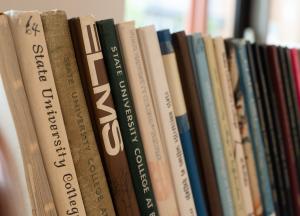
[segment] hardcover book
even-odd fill
[[[80,79],[69,29],[66,14],[62,11],[49,11],[41,14],[45,37],[57,91],[67,133],[71,151],[82,197],[87,215],[115,215],[113,206],[102,164],[97,147],[95,137],[91,123]]]
[[[117,115],[119,120],[121,132],[123,137],[124,145],[127,156],[135,191],[140,209],[142,215],[157,215],[158,213],[156,202],[155,200],[145,155],[140,133],[138,126],[137,119],[130,90],[127,79],[126,70],[124,66],[123,60],[113,20],[109,19],[96,22],[103,52],[104,60],[107,70],[109,79],[112,89],[112,94],[116,107]]]
[[[200,173],[198,167],[194,146],[191,135],[189,120],[187,114],[186,106],[183,93],[182,87],[175,55],[174,50],[171,39],[171,35],[169,30],[162,30],[157,32],[165,71],[173,105],[178,129],[185,160],[191,188],[191,191],[193,195],[197,213],[199,215],[207,215],[206,202],[203,194],[202,183],[200,179]]]
[[[154,107],[151,96],[141,51],[139,44],[134,22],[125,22],[117,24],[117,31],[119,36],[122,53],[124,57],[124,62],[130,87],[132,94],[138,122],[145,151],[147,163],[148,164],[150,177],[152,181],[153,189],[157,204],[159,213],[161,215],[179,215],[170,169],[167,156],[165,153],[161,136],[159,131],[158,124],[155,114]]]
[[[226,163],[224,153],[224,149],[221,137],[220,127],[218,123],[218,119],[217,114],[210,78],[207,60],[205,50],[205,46],[200,34],[194,34],[188,38],[190,46],[189,46],[191,57],[195,62],[196,70],[194,71],[196,79],[198,92],[200,97],[203,102],[203,109],[205,114],[205,118],[209,136],[210,145],[212,152],[216,174],[221,200],[224,215],[234,215],[234,206],[230,186]]]
[[[139,215],[140,213],[136,198],[126,155],[122,136],[111,92],[111,90],[99,40],[94,17],[90,16],[69,19],[69,24],[79,71],[84,92],[98,146],[98,149],[102,158],[104,168],[114,204],[115,210],[118,215],[123,214],[135,216]]]
[[[40,147],[51,189],[58,215],[86,215],[72,156],[64,123],[62,113],[51,67],[41,19],[39,12],[31,12],[11,11],[7,13],[9,16],[9,22],[13,35],[22,76],[32,115]]]
[[[16,210],[15,198],[12,200],[17,214],[31,214],[35,216],[57,216],[56,209],[50,188],[35,129],[30,109],[21,74],[17,57],[14,43],[9,25],[7,15],[0,14],[0,87],[1,103],[0,115],[1,122],[0,126],[2,135],[4,139],[8,136],[12,142],[7,139],[11,154],[21,163],[15,163],[18,167],[13,171],[20,170],[24,177],[18,175],[19,179],[13,179],[14,183],[12,186],[19,182],[17,191],[14,195],[18,201],[23,199],[25,204],[28,197],[30,209],[19,204]],[[23,185],[19,180],[24,180],[25,184],[25,192],[21,189]],[[11,157],[8,163],[13,164]],[[0,207],[10,208],[5,206],[2,200],[3,206]],[[1,146],[2,151],[6,146]],[[11,123],[6,119],[12,119]],[[1,163],[4,164],[2,156]],[[2,176],[2,181],[6,178]],[[4,183],[1,183],[2,187],[4,187]],[[11,128],[15,128],[14,132]]]
[[[218,71],[212,37],[208,36],[204,36],[203,39],[205,47],[206,54],[211,83],[212,88],[215,102],[218,121],[220,129],[224,152],[227,168],[230,186],[236,214],[241,215],[245,214],[245,209],[243,197],[242,198],[241,184],[237,167],[237,162],[234,157],[234,153],[233,148],[234,148],[234,144],[229,125],[228,121],[228,117],[226,113],[223,93],[221,88],[221,84],[220,77]]]
[[[185,32],[182,31],[172,34],[172,40],[178,65],[179,73],[181,81],[184,97],[187,104],[187,112],[191,127],[191,131],[194,147],[198,157],[199,168],[202,172],[201,179],[203,183],[203,190],[205,195],[205,199],[207,203],[207,210],[210,215],[222,215],[223,213],[217,182],[209,140],[204,118],[205,118],[203,110],[203,101],[201,101],[197,91],[196,81],[193,71],[194,70],[191,57]]]
[[[153,26],[146,26],[148,27],[139,28],[137,31],[142,54],[144,61],[147,77],[153,101],[155,111],[158,122],[159,129],[163,139],[168,157],[174,184],[177,202],[180,214],[181,215],[196,215],[196,212],[193,197],[189,183],[189,179],[184,160],[184,156],[176,123],[173,105],[170,92],[167,81],[157,35]]]

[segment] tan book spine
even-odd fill
[[[101,216],[102,215],[115,215],[113,205],[100,156],[98,151],[96,142],[83,91],[77,66],[71,38],[66,15],[64,11],[49,11],[41,14],[42,23],[44,28],[45,36],[54,78],[62,111],[67,134],[80,188],[87,215]]]
[[[7,15],[0,15],[0,57],[1,61],[0,66],[0,75],[6,94],[7,99],[16,130],[17,139],[22,156],[24,169],[26,178],[28,192],[30,196],[31,206],[31,214],[37,216],[56,216],[57,214],[42,158],[34,126],[33,121],[23,83],[21,75],[18,61],[10,28],[9,25]],[[15,155],[18,149],[14,149],[14,153]],[[21,213],[25,214],[24,208]],[[4,126],[8,126],[6,121]]]
[[[216,107],[219,125],[221,130],[221,136],[224,148],[225,159],[226,159],[228,173],[232,196],[233,198],[235,211],[237,215],[245,215],[244,203],[243,201],[242,194],[239,177],[237,163],[234,157],[234,145],[233,141],[225,108],[225,104],[223,95],[221,87],[221,83],[218,71],[215,53],[212,38],[209,36],[204,36],[203,38],[205,46],[208,64],[213,91]]]
[[[184,157],[180,139],[175,117],[174,110],[168,85],[158,39],[154,26],[146,26],[148,27],[139,28],[137,31],[142,54],[146,71],[147,79],[149,83],[150,90],[154,105],[155,112],[158,122],[159,130],[165,144],[165,147],[168,157],[175,188],[176,197],[180,215],[196,215],[192,194],[190,193],[188,173],[186,171],[186,167],[184,161]]]
[[[117,24],[117,30],[121,44],[122,53],[123,55],[130,87],[133,98],[139,126],[144,147],[149,170],[155,197],[158,207],[159,214],[172,216],[179,215],[169,167],[167,157],[164,151],[162,140],[159,133],[158,125],[148,84],[140,48],[134,22],[132,21],[123,23]]]
[[[220,37],[214,39],[214,45],[217,62],[219,75],[220,76],[221,86],[224,98],[226,113],[228,117],[229,125],[233,140],[233,148],[235,159],[237,163],[238,171],[242,194],[244,202],[246,215],[253,215],[254,213],[253,205],[252,201],[250,184],[247,166],[246,165],[246,160],[242,143],[242,141],[237,118],[237,113],[235,107],[231,78],[229,72],[225,49],[224,40]]]
[[[31,12],[11,11],[7,13],[9,16],[9,23],[12,31],[23,80],[34,122],[41,151],[54,200],[58,215],[77,215],[84,216],[86,215],[72,157],[68,140],[58,97],[51,67],[40,14],[34,11]]]
[[[248,172],[249,176],[251,192],[252,201],[255,215],[262,215],[263,209],[259,188],[257,175],[254,157],[253,152],[252,145],[250,137],[248,122],[246,113],[245,106],[244,98],[240,91],[239,84],[239,75],[237,67],[236,56],[235,51],[233,47],[226,47],[227,56],[229,69],[233,90],[235,97],[235,105],[237,112],[238,121],[242,142],[243,147],[245,155]]]

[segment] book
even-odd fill
[[[67,18],[65,12],[56,10],[44,12],[41,15],[49,56],[57,91],[60,104],[71,151],[85,209],[88,215],[115,215],[115,213],[100,156],[98,150],[85,99],[76,62],[74,51],[70,34]]]
[[[28,197],[30,209],[23,207],[20,202],[16,210],[21,212],[15,214],[27,214],[46,216],[56,216],[57,214],[52,194],[50,188],[35,129],[24,86],[17,57],[14,43],[9,25],[7,16],[0,13],[0,75],[1,121],[0,127],[3,138],[9,137],[8,142],[11,153],[15,157],[17,162],[20,161],[13,170],[16,171],[21,169],[19,179],[25,181],[25,192],[22,188],[23,184],[17,179],[13,179],[13,187],[18,183],[17,193],[13,193],[17,200],[24,199],[23,203],[26,203],[26,197]],[[14,159],[9,158],[8,164],[13,164]],[[16,201],[10,199],[14,204],[13,208],[15,209]],[[5,180],[2,169],[2,181]],[[9,208],[9,206],[2,205],[2,208]],[[4,164],[2,155],[1,164]],[[1,146],[1,150],[6,147]],[[2,188],[5,184],[2,182]],[[6,167],[0,166],[4,169]]]
[[[253,85],[251,80],[245,44],[245,42],[241,40],[233,40],[232,42],[236,50],[238,67],[240,75],[241,81],[240,83],[242,92],[245,98],[245,103],[246,113],[248,117],[249,122],[250,134],[252,138],[252,145],[255,158],[256,167],[258,176],[259,186],[262,198],[264,209],[264,214],[269,215],[274,215],[274,207],[268,171],[266,162],[264,145],[261,132],[261,128],[258,117],[258,113],[256,107],[256,103],[254,94]]]
[[[296,162],[294,152],[293,143],[291,135],[291,131],[288,118],[288,111],[286,105],[286,99],[284,93],[283,85],[282,80],[280,74],[280,67],[278,58],[278,54],[275,46],[268,46],[268,57],[271,69],[273,71],[272,82],[275,88],[275,93],[277,97],[278,106],[279,110],[279,117],[283,134],[283,138],[285,143],[284,146],[285,153],[287,160],[287,168],[290,179],[291,190],[291,194],[293,199],[293,205],[296,216],[300,211],[300,205],[297,201],[300,195],[299,187],[299,183],[297,177]]]
[[[278,141],[276,134],[276,127],[273,116],[272,110],[273,108],[270,102],[269,91],[267,87],[266,79],[266,75],[262,65],[263,57],[259,51],[259,47],[256,43],[251,45],[247,45],[247,49],[251,49],[253,53],[253,63],[255,68],[252,70],[250,70],[251,74],[251,78],[255,86],[256,95],[259,94],[260,96],[260,102],[262,107],[262,111],[260,111],[260,119],[262,118],[265,123],[266,131],[268,139],[269,145],[265,147],[270,152],[265,156],[269,155],[271,161],[274,178],[274,182],[277,192],[277,198],[273,195],[273,199],[278,199],[277,204],[279,205],[279,209],[277,209],[277,213],[284,212],[290,209],[287,205],[288,205],[288,197],[284,188],[283,172],[282,172],[279,154]]]
[[[237,61],[236,56],[236,51],[230,39],[225,41],[226,54],[228,61],[228,66],[232,84],[238,121],[242,142],[244,150],[249,177],[250,183],[252,201],[254,208],[254,215],[263,215],[263,209],[260,192],[259,190],[257,174],[256,169],[254,156],[252,146],[252,142],[249,129],[249,125],[248,118],[246,113],[245,104],[245,98],[242,92],[240,84],[240,77],[238,69]]]
[[[152,183],[154,193],[158,208],[159,215],[179,215],[170,169],[167,156],[165,152],[162,139],[160,134],[152,100],[142,56],[134,21],[130,21],[117,24],[116,27],[120,42],[122,53],[124,57],[124,62],[130,87],[137,116],[138,123],[144,148],[150,176]]]
[[[192,138],[199,165],[198,168],[202,173],[201,177],[203,184],[202,188],[204,192],[206,203],[207,201],[207,210],[210,215],[222,215],[223,213],[217,182],[213,161],[212,154],[209,142],[207,129],[206,129],[204,112],[202,107],[203,105],[203,101],[201,101],[197,91],[196,80],[192,71],[196,69],[193,66],[191,57],[185,32],[181,31],[172,34],[172,40],[178,66],[184,97],[187,104],[187,111],[191,129]]]
[[[279,202],[278,188],[276,183],[275,180],[274,170],[273,165],[271,161],[270,149],[270,145],[272,145],[271,140],[268,135],[267,130],[270,131],[270,129],[266,127],[266,122],[264,118],[262,99],[259,90],[257,78],[255,73],[256,69],[254,61],[254,57],[252,51],[251,46],[249,42],[246,42],[246,50],[249,67],[249,70],[251,81],[253,85],[253,89],[256,105],[259,121],[261,128],[261,133],[263,141],[265,152],[266,162],[268,170],[269,177],[271,189],[272,191],[272,196],[274,205],[275,213],[278,214],[280,213],[280,209],[282,209]]]
[[[172,43],[171,35],[169,30],[162,30],[157,32],[158,37],[165,71],[168,84],[171,96],[171,100],[174,108],[174,112],[175,116],[181,143],[184,154],[184,157],[186,165],[186,171],[188,172],[191,194],[192,192],[193,196],[197,214],[200,215],[207,215],[206,201],[205,201],[202,187],[203,187],[200,177],[200,172],[198,168],[199,164],[197,162],[194,146],[192,139],[189,120],[187,115],[187,111],[184,97],[180,78],[175,54],[174,49]]]
[[[81,81],[89,111],[100,154],[103,160],[103,164],[115,208],[116,214],[139,215],[140,213],[136,197],[125,151],[122,137],[113,99],[106,69],[96,27],[94,16],[86,16],[69,20],[69,24]]]
[[[215,54],[217,62],[218,69],[218,73],[220,78],[220,85],[223,93],[225,110],[228,117],[228,122],[232,138],[232,145],[234,154],[234,158],[236,162],[237,166],[237,172],[238,172],[242,198],[244,202],[245,211],[246,215],[253,215],[254,213],[250,185],[248,170],[246,164],[244,150],[242,144],[241,136],[238,123],[237,117],[237,113],[234,100],[232,84],[231,79],[229,72],[228,63],[226,55],[224,40],[220,37],[216,37],[218,38],[213,39]]]
[[[232,138],[231,131],[229,126],[228,117],[226,113],[223,93],[221,88],[221,84],[220,77],[218,71],[213,41],[210,36],[204,36],[203,39],[205,47],[210,78],[212,88],[215,102],[218,122],[220,129],[226,163],[230,186],[236,214],[241,215],[245,214],[245,208],[243,199],[242,194],[239,175],[237,166],[237,162],[234,157],[234,150],[233,152],[234,143]]]
[[[292,69],[295,85],[297,91],[297,95],[298,99],[297,100],[299,108],[300,106],[300,65],[298,55],[298,51],[295,49],[291,49],[290,52],[290,56],[292,65]]]
[[[194,70],[197,85],[197,89],[201,98],[203,102],[203,108],[205,115],[205,119],[207,127],[209,137],[210,145],[212,152],[215,169],[220,196],[224,215],[234,215],[234,207],[233,202],[227,170],[224,153],[223,144],[221,138],[221,133],[220,131],[213,93],[210,78],[206,56],[204,43],[199,33],[188,36],[189,49],[191,57],[195,63],[196,70]]]
[[[145,67],[147,79],[149,83],[150,90],[158,123],[159,130],[165,145],[165,150],[167,153],[173,181],[175,189],[176,197],[180,215],[196,215],[196,212],[193,197],[189,183],[188,173],[186,171],[186,167],[184,161],[184,156],[176,123],[173,105],[169,88],[165,72],[157,35],[153,26],[145,26],[147,27],[138,28],[137,32]]]
[[[261,60],[262,64],[264,73],[266,81],[266,87],[268,94],[269,101],[272,108],[271,111],[275,131],[276,139],[276,143],[277,145],[272,148],[274,156],[275,157],[280,161],[280,167],[279,167],[282,173],[283,187],[284,192],[285,190],[285,195],[288,203],[291,208],[288,208],[292,210],[291,190],[289,176],[287,168],[287,162],[284,148],[285,142],[283,136],[283,132],[281,128],[281,125],[279,117],[279,107],[277,103],[277,97],[275,93],[275,87],[272,82],[272,74],[270,64],[268,58],[267,46],[265,45],[259,45],[259,50],[262,61]]]
[[[126,70],[124,66],[123,60],[113,20],[109,19],[96,22],[103,53],[105,65],[107,69],[109,81],[112,89],[112,94],[116,107],[117,115],[119,120],[121,132],[123,137],[124,145],[126,153],[138,203],[142,215],[149,215],[153,216],[158,214],[157,206],[155,200],[151,182],[140,133],[138,126],[136,114],[133,105],[132,97],[127,79]]]
[[[39,12],[34,11],[30,12],[14,11],[8,11],[9,22],[12,32],[22,76],[32,115],[40,147],[51,189],[58,215],[70,215],[75,214],[86,215],[84,206],[73,161],[64,123],[61,109],[54,80],[43,29],[41,18]]]

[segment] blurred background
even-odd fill
[[[252,40],[257,39],[255,41],[299,47],[300,43],[300,30],[299,25],[300,15],[299,11],[300,7],[300,0],[200,0],[99,0],[28,0],[24,1],[16,0],[0,1],[0,7],[2,11],[10,9],[29,10],[36,9],[43,10],[59,8],[66,11],[69,17],[84,15],[89,14],[94,14],[98,19],[113,18],[118,22],[126,20],[135,20],[138,27],[139,26],[154,24],[158,30],[168,28],[172,31],[179,31],[185,29],[188,33],[195,32],[209,33],[213,36],[233,37],[240,37],[244,36],[244,32],[247,28],[247,37]]]

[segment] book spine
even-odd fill
[[[231,80],[235,99],[235,105],[237,113],[238,122],[240,130],[241,138],[246,160],[247,168],[248,169],[251,191],[252,200],[254,208],[254,215],[263,215],[263,207],[261,201],[261,197],[259,189],[256,169],[254,156],[252,146],[252,142],[249,129],[249,125],[247,115],[246,115],[244,94],[242,94],[241,89],[239,84],[240,78],[237,66],[236,56],[236,52],[231,42],[226,41],[226,52]]]
[[[207,208],[208,214],[213,215],[221,215],[223,214],[219,192],[217,184],[216,174],[215,173],[211,151],[209,144],[208,135],[206,128],[202,104],[203,104],[197,92],[196,83],[193,71],[195,69],[193,66],[190,52],[186,35],[184,31],[179,32],[172,34],[172,40],[178,65],[179,73],[181,81],[182,87],[183,92],[186,103],[188,104],[187,109],[188,116],[191,126],[191,130],[193,141],[194,147],[197,153],[199,164],[199,172],[203,172],[202,176],[203,188],[204,192],[207,203]]]
[[[165,154],[163,143],[159,132],[158,125],[149,88],[140,48],[134,22],[128,22],[117,24],[117,31],[120,41],[121,48],[124,59],[128,79],[132,95],[137,116],[138,123],[145,151],[147,163],[149,168],[150,176],[152,182],[154,193],[158,207],[159,215],[179,215],[172,179],[167,157]]]
[[[252,146],[253,146],[254,153],[260,189],[262,196],[264,211],[265,215],[274,215],[274,210],[273,199],[272,197],[269,176],[266,161],[265,154],[264,145],[261,133],[261,128],[259,122],[255,99],[250,75],[248,62],[245,47],[245,43],[238,41],[234,43],[237,53],[237,61],[241,80],[240,85],[241,85],[241,89],[245,97],[246,112],[248,117],[250,129],[250,133],[253,140]]]
[[[298,53],[296,49],[291,49],[290,51],[290,55],[292,66],[293,75],[296,88],[297,92],[297,98],[298,106],[300,109],[300,65],[298,55]]]
[[[0,66],[1,78],[6,93],[12,116],[14,120],[23,160],[28,192],[30,196],[32,209],[31,210],[32,215],[49,216],[56,216],[57,214],[54,202],[41,153],[36,134],[31,113],[22,78],[17,57],[13,39],[9,25],[7,16],[2,14],[0,17],[0,59],[2,59]]]
[[[54,78],[63,116],[72,155],[74,160],[74,164],[86,212],[89,215],[115,215],[115,214],[104,171],[97,147],[82,87],[73,48],[66,15],[63,11],[49,11],[41,14],[41,17],[44,29],[46,42],[48,50]]]
[[[113,20],[111,19],[96,22],[104,57],[105,64],[107,69],[109,80],[112,87],[112,94],[117,110],[117,114],[120,121],[120,127],[128,160],[131,173],[140,210],[142,215],[157,215],[158,213],[156,202],[154,196],[143,146],[140,133],[137,122],[136,114],[134,108],[131,94],[127,80],[125,68],[123,63],[123,59],[121,55],[120,48]]]
[[[292,191],[293,203],[294,210],[296,215],[300,215],[300,203],[296,201],[299,200],[300,195],[299,186],[299,182],[297,177],[296,162],[294,151],[293,143],[291,135],[291,129],[289,124],[288,115],[288,111],[286,105],[286,99],[284,93],[283,85],[282,80],[280,74],[280,68],[278,58],[278,54],[275,46],[269,46],[268,49],[268,54],[271,65],[271,68],[274,73],[272,77],[272,82],[275,87],[275,93],[277,96],[279,111],[280,112],[279,117],[284,137],[285,145],[284,144],[285,154],[287,159],[287,163],[288,167],[287,167],[290,179],[290,183]]]
[[[191,37],[192,43],[191,47],[196,66],[195,76],[197,83],[197,88],[203,102],[203,106],[208,129],[209,138],[212,151],[215,168],[219,190],[223,209],[224,215],[234,215],[234,208],[229,181],[225,159],[224,154],[224,149],[221,138],[221,134],[219,126],[213,93],[210,78],[206,56],[204,43],[202,39],[199,34],[195,34]]]
[[[86,215],[73,161],[65,127],[51,67],[40,14],[37,12],[19,12],[11,11],[9,14],[10,25],[12,30],[19,62],[25,87],[29,102],[36,130],[50,185],[53,195],[56,208],[59,215]]]
[[[254,213],[252,200],[251,193],[248,171],[246,164],[244,150],[242,144],[241,136],[238,123],[234,100],[232,85],[227,62],[225,47],[223,39],[219,37],[214,39],[214,45],[217,62],[219,75],[224,98],[224,101],[226,110],[226,114],[228,117],[228,121],[232,137],[233,150],[234,154],[235,161],[237,162],[237,171],[238,171],[241,188],[241,194],[244,201],[245,211],[246,215],[253,215]]]
[[[116,212],[119,216],[122,214],[136,216],[140,214],[135,194],[128,164],[124,148],[124,145],[111,92],[106,69],[104,63],[103,56],[99,40],[94,17],[90,16],[70,19],[69,24],[80,74],[88,105],[92,122],[94,123],[94,131],[97,138],[99,152],[103,159],[103,163],[106,173],[107,180],[108,180]]]
[[[196,213],[192,193],[190,192],[188,175],[184,161],[184,157],[176,123],[173,106],[169,89],[163,63],[158,40],[155,30],[153,26],[150,26],[138,29],[138,35],[145,66],[151,94],[154,103],[154,107],[158,122],[160,132],[163,138],[165,145],[166,152],[167,152],[175,189],[176,196],[179,209],[180,215],[195,215]]]
[[[237,162],[234,157],[234,153],[233,149],[234,143],[231,135],[231,131],[228,122],[228,117],[226,113],[223,93],[222,89],[220,88],[221,84],[220,78],[218,72],[217,63],[215,59],[215,55],[213,41],[211,37],[205,36],[203,39],[205,46],[210,77],[216,108],[221,134],[221,138],[223,143],[224,149],[225,158],[226,160],[229,179],[235,210],[236,214],[239,215],[245,214],[244,201],[241,192],[241,188],[239,176],[237,166]]]
[[[186,172],[188,172],[190,191],[193,195],[195,205],[196,209],[198,215],[207,215],[207,211],[203,193],[202,184],[200,178],[200,174],[197,161],[193,142],[192,140],[190,126],[188,117],[180,78],[174,50],[171,39],[171,35],[169,30],[162,30],[157,32],[159,40],[160,47],[162,55],[164,67],[173,105],[179,134],[184,155],[186,166]]]

